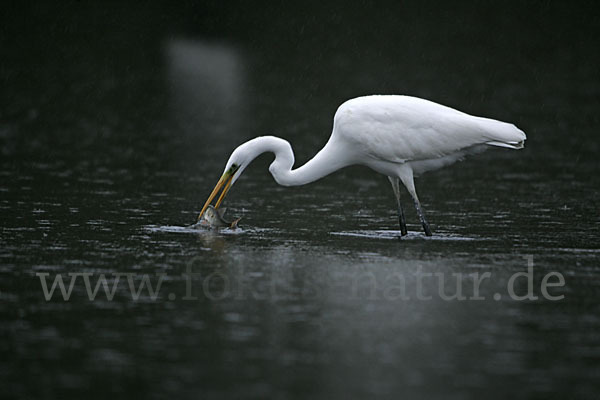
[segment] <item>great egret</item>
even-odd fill
[[[434,102],[414,97],[397,95],[374,95],[351,99],[343,103],[335,113],[332,133],[327,143],[314,157],[301,167],[292,170],[294,163],[294,154],[290,143],[283,139],[272,136],[257,137],[237,147],[230,156],[223,174],[200,212],[199,220],[219,191],[223,188],[214,208],[219,207],[230,189],[245,169],[256,157],[265,152],[275,153],[275,159],[270,165],[269,170],[278,184],[285,186],[303,185],[317,180],[337,170],[350,165],[364,165],[389,177],[397,200],[401,235],[407,235],[405,218],[400,199],[400,180],[412,197],[421,223],[427,236],[431,236],[431,231],[415,190],[414,176],[424,172],[440,168],[461,159],[466,155],[483,151],[488,145],[517,149],[523,148],[526,135],[513,124],[486,118],[473,116]]]

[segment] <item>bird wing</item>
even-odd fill
[[[473,146],[490,142],[508,143],[524,140],[524,134],[513,125],[491,119],[475,117],[451,108],[429,101],[407,96],[369,96],[351,100],[341,105],[334,119],[334,135],[350,144],[352,148],[359,151],[362,155],[385,161],[402,163],[409,161],[434,159],[450,155]]]

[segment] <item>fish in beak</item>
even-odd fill
[[[210,204],[205,211],[199,223],[191,227],[195,227],[194,228],[198,225],[205,228],[214,229],[218,230],[222,228],[236,229],[238,228],[238,224],[241,219],[242,218],[238,218],[230,222],[225,219],[224,215],[226,211],[226,207],[217,210]]]
[[[199,222],[208,207],[219,192],[223,189],[214,207],[216,211],[218,209],[231,187],[233,179],[235,174],[240,167],[234,164],[223,174],[217,183],[204,205],[198,217]]]

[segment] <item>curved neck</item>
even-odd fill
[[[283,139],[272,136],[266,136],[253,139],[248,144],[252,143],[254,150],[255,157],[265,152],[273,152],[275,155],[275,159],[269,168],[269,170],[278,184],[285,186],[296,186],[310,183],[330,174],[335,171],[348,165],[343,157],[343,153],[329,142],[310,160],[300,167],[292,170],[295,161],[293,151],[290,143]]]

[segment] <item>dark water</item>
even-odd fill
[[[593,8],[544,3],[467,3],[360,6],[270,6],[257,10],[249,3],[232,3],[228,8],[210,3],[180,6],[151,3],[143,7],[71,4],[6,7],[1,28],[0,63],[1,234],[0,239],[0,380],[4,396],[27,398],[87,397],[184,398],[506,398],[595,398],[600,380],[599,164],[598,149],[600,81],[598,71],[598,14]],[[336,107],[347,98],[370,93],[402,93],[428,98],[476,114],[513,122],[528,134],[525,151],[493,150],[419,179],[416,185],[435,234],[426,239],[412,207],[407,207],[410,236],[398,242],[394,196],[386,178],[364,168],[352,167],[303,188],[277,187],[267,170],[271,156],[258,158],[227,197],[228,217],[243,216],[240,232],[187,232],[235,146],[256,135],[275,134],[292,142],[298,163],[306,161],[327,141]],[[70,300],[63,301],[58,288],[51,301],[45,301],[40,275],[50,283],[59,274],[69,283],[69,273],[87,273],[93,287],[101,273],[113,284],[120,274],[114,298],[110,302],[102,292],[89,301],[82,275],[76,276]],[[526,271],[532,261],[536,301],[509,299],[507,286],[512,274]],[[479,290],[484,300],[443,300],[435,273],[444,277],[445,293],[455,293],[458,279],[468,297],[473,297],[473,274],[491,273]],[[540,295],[541,280],[549,272],[560,272],[566,284],[548,291],[564,299],[551,302]],[[134,301],[126,279],[138,285],[145,275],[154,286],[163,279],[155,300],[145,289]],[[431,300],[414,298],[419,284]],[[527,290],[525,279],[517,279],[517,293]],[[398,296],[401,282],[409,299]]]

